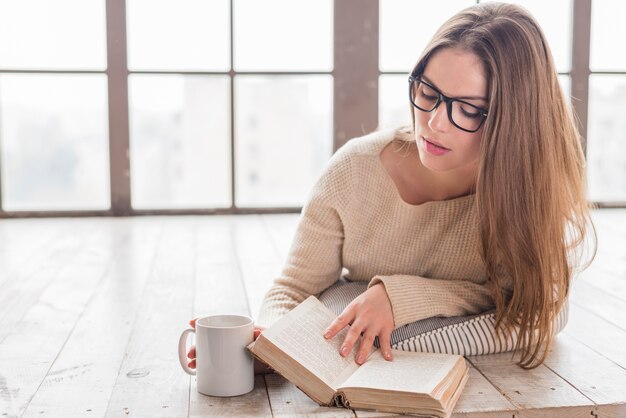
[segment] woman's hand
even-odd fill
[[[265,374],[274,372],[274,370],[264,363],[259,361],[255,357],[254,362],[254,374]],[[190,360],[188,363],[188,367],[192,369],[196,369],[196,350],[195,345],[192,345],[188,351],[187,356]],[[261,333],[265,329],[261,327],[254,327],[254,340],[256,340]],[[190,320],[189,324],[194,330],[197,317],[194,319]]]
[[[364,363],[372,348],[375,337],[379,337],[380,347],[384,357],[388,362],[392,360],[390,340],[391,333],[394,328],[393,311],[383,283],[378,283],[353,300],[325,331],[324,337],[328,339],[332,338],[346,326],[350,326],[340,350],[340,354],[345,357],[352,349],[359,336],[363,335],[360,345],[355,358],[358,364]]]

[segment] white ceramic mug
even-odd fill
[[[214,315],[200,318],[196,320],[195,329],[186,329],[181,335],[179,341],[179,359],[182,367],[188,374],[196,376],[198,392],[206,395],[223,397],[243,395],[253,390],[254,386],[254,362],[253,358],[246,348],[254,339],[254,329],[253,320],[247,316],[235,315]],[[188,359],[186,354],[188,334],[195,333],[196,357],[196,370],[190,369],[187,365]]]

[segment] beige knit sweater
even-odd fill
[[[395,327],[432,316],[456,316],[477,313],[493,308],[493,301],[486,286],[485,266],[480,257],[474,194],[443,201],[435,201],[413,206],[403,201],[380,159],[380,152],[393,138],[393,131],[387,130],[352,139],[337,151],[311,192],[305,205],[282,273],[265,296],[256,324],[265,328],[311,295],[317,295],[337,281],[342,274],[350,281],[368,281],[370,286],[383,281],[392,306]]]

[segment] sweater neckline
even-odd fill
[[[373,155],[376,160],[376,165],[385,179],[391,189],[391,192],[397,201],[399,201],[402,206],[413,209],[417,209],[435,206],[452,206],[456,204],[460,204],[466,201],[472,201],[475,197],[475,193],[471,193],[466,195],[444,200],[431,200],[418,204],[412,204],[405,201],[402,197],[395,183],[386,169],[380,157],[380,154],[386,145],[389,144],[394,137],[392,133],[391,137],[383,136],[383,141],[378,141],[377,146]]]

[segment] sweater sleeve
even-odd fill
[[[487,311],[495,307],[489,288],[484,284],[479,284],[471,281],[431,279],[418,276],[398,274],[387,276],[376,276],[370,281],[368,288],[379,283],[384,285],[392,306],[395,328],[412,322],[431,317],[440,316],[444,317],[469,315]]]
[[[340,210],[348,198],[350,173],[350,158],[347,154],[348,144],[345,144],[331,159],[326,169],[312,190],[302,211],[300,219],[284,268],[264,297],[256,324],[263,327],[268,327],[311,295],[317,295],[330,286],[339,279],[342,268],[342,252],[344,237],[344,231]]]

